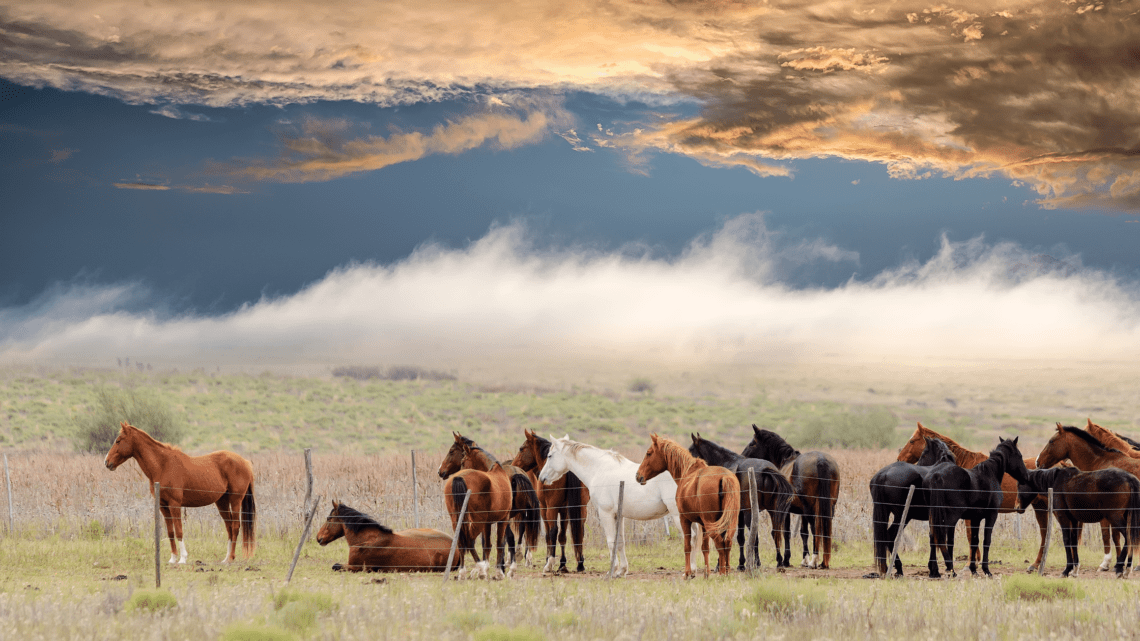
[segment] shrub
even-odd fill
[[[137,589],[130,597],[126,603],[125,610],[129,612],[138,611],[144,611],[152,613],[161,612],[177,606],[177,600],[168,590],[156,589]]]
[[[304,592],[285,589],[279,592],[274,595],[274,609],[279,611],[289,604],[294,603],[299,603],[310,606],[319,612],[327,612],[332,611],[336,607],[331,596],[326,594]]]
[[[883,407],[875,407],[851,411],[845,411],[828,416],[809,418],[792,436],[791,440],[803,447],[867,448],[889,447],[896,441],[895,434],[898,422],[893,413]]]
[[[474,637],[475,641],[543,641],[545,638],[541,631],[527,626],[522,626],[514,628],[510,628],[500,625],[495,625],[486,627],[475,632]]]
[[[820,614],[826,608],[827,600],[826,592],[809,583],[798,581],[794,582],[778,580],[763,580],[750,597],[742,605],[744,609],[767,614],[775,618],[784,619]]]
[[[156,396],[136,390],[120,390],[116,388],[99,387],[96,391],[95,408],[89,413],[77,415],[73,420],[74,429],[72,438],[75,448],[82,452],[106,452],[113,444],[120,430],[120,422],[125,421],[145,431],[156,439],[169,443],[179,443],[184,436],[184,429],[171,409]]]
[[[472,632],[491,623],[491,618],[488,613],[479,611],[453,613],[449,616],[449,620],[455,627],[468,632]]]
[[[1007,601],[1023,600],[1028,601],[1052,601],[1064,599],[1084,599],[1086,594],[1080,585],[1070,580],[1058,579],[1048,579],[1035,575],[1016,575],[1003,578],[1003,592]]]
[[[652,394],[655,389],[655,384],[651,379],[644,377],[636,377],[629,382],[627,388],[630,392],[648,394]]]
[[[221,641],[293,641],[297,639],[296,635],[277,627],[272,626],[244,623],[234,623],[227,626],[220,637]]]

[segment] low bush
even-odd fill
[[[136,612],[141,611],[153,613],[162,612],[177,606],[177,600],[168,590],[156,589],[139,589],[134,591],[123,608],[129,612]]]
[[[1086,598],[1086,593],[1079,585],[1071,580],[1059,579],[1049,579],[1035,575],[1016,575],[1003,578],[1002,585],[1003,592],[1007,601],[1050,601]]]
[[[245,623],[235,623],[226,627],[220,638],[221,641],[295,641],[298,637],[290,632],[274,626]]]
[[[185,430],[171,409],[154,394],[134,389],[122,390],[115,388],[101,387],[96,390],[95,407],[88,413],[79,413],[73,419],[72,441],[77,451],[104,453],[110,449],[119,433],[121,421],[125,421],[143,430],[156,439],[168,443],[176,444],[183,439]]]
[[[875,448],[890,447],[896,443],[896,429],[899,421],[891,411],[881,407],[873,407],[860,410],[848,410],[829,415],[812,417],[803,423],[788,439],[799,447],[857,448]]]
[[[741,604],[740,610],[766,614],[779,619],[786,619],[821,614],[827,607],[827,593],[815,585],[802,581],[789,581],[778,579],[767,579],[760,582],[750,597]]]

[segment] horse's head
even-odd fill
[[[643,460],[639,466],[634,479],[640,484],[644,485],[651,479],[663,472],[668,468],[667,461],[664,452],[663,444],[656,433],[651,434],[652,441]]]
[[[538,478],[541,483],[548,485],[558,480],[569,471],[568,448],[570,441],[568,434],[560,439],[550,435],[550,446],[545,463],[543,465]]]
[[[762,432],[754,423],[752,427],[754,434],[751,440],[741,453],[745,458],[754,458],[768,460],[766,457],[767,452],[762,439]]]
[[[947,444],[940,439],[932,437],[924,437],[924,449],[916,464],[920,466],[932,466],[936,464],[945,462],[952,463],[956,462],[955,457],[949,448]]]
[[[1069,451],[1071,440],[1067,435],[1063,425],[1059,421],[1056,424],[1056,432],[1050,439],[1041,451],[1035,461],[1035,467],[1038,469],[1046,469],[1069,457]]]
[[[511,464],[525,471],[530,472],[538,471],[541,467],[537,459],[535,435],[533,431],[524,429],[526,439],[520,447],[515,457],[511,462]]]
[[[453,432],[455,440],[445,456],[438,471],[438,473],[441,479],[446,479],[461,469],[465,455],[464,445],[467,439],[457,432]]]
[[[926,446],[924,428],[919,421],[914,432],[911,437],[904,446],[900,448],[897,460],[900,461],[914,464],[919,460]]]
[[[113,471],[124,462],[135,455],[135,436],[139,429],[124,421],[121,424],[121,429],[114,443],[110,449],[105,459],[105,465],[108,469]]]
[[[703,445],[705,442],[699,433],[690,433],[692,443],[689,447],[688,450],[694,457],[703,458],[702,454],[704,450]]]
[[[340,509],[341,505],[337,500],[333,500],[332,504],[333,506],[325,522],[317,534],[316,539],[319,544],[323,546],[345,535],[344,525],[340,515]]]
[[[1004,467],[1004,472],[1011,476],[1020,483],[1026,482],[1028,475],[1028,470],[1025,465],[1023,457],[1017,445],[1019,437],[1007,440],[999,437],[999,444],[995,451],[1001,450],[1005,456]]]

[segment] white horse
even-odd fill
[[[647,521],[670,515],[680,531],[681,525],[676,500],[677,485],[670,474],[660,474],[642,485],[634,480],[639,465],[612,450],[603,450],[591,445],[570,440],[568,435],[560,439],[551,436],[551,445],[546,462],[539,476],[540,482],[547,484],[557,480],[568,472],[573,472],[589,490],[591,500],[597,508],[600,522],[605,532],[607,548],[612,556],[619,525],[622,533],[620,557],[614,570],[616,576],[625,576],[629,566],[624,547],[624,524],[617,523],[619,481],[625,481],[622,512],[623,518]],[[555,566],[554,557],[549,557],[543,572],[551,571]]]

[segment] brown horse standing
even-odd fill
[[[322,547],[344,536],[349,546],[348,565],[338,563],[332,566],[333,571],[424,572],[445,570],[453,538],[440,530],[421,528],[394,532],[370,516],[334,500],[332,509],[325,523],[317,534],[316,540]]]
[[[1107,447],[1117,449],[1131,458],[1140,460],[1140,452],[1128,441],[1119,435],[1092,422],[1088,417],[1086,431],[1097,439]],[[1102,572],[1110,569],[1113,559],[1112,548],[1114,544],[1118,553],[1122,549],[1120,542],[1121,532],[1111,528],[1107,521],[1101,521],[1101,528],[1103,548],[1105,556],[1098,568]]]
[[[537,481],[537,476],[545,465],[551,443],[530,430],[524,430],[526,439],[512,463],[524,470],[534,478],[544,524],[546,528],[546,539],[548,555],[542,572],[553,572],[556,551],[559,543],[562,549],[558,572],[566,572],[566,552],[567,530],[570,531],[574,551],[577,561],[577,572],[585,571],[583,546],[585,521],[587,517],[586,507],[590,499],[589,491],[577,476],[570,472],[548,485]]]
[[[925,438],[936,438],[947,444],[955,457],[955,462],[958,466],[969,469],[988,459],[988,454],[964,448],[949,437],[925,427],[918,421],[917,427],[911,438],[900,450],[897,460],[913,464],[917,461],[925,447]],[[1040,543],[1037,558],[1028,569],[1029,573],[1037,570],[1044,553],[1045,540],[1048,523],[1047,500],[1034,500],[1032,504],[1034,515],[1039,525]],[[998,514],[1018,512],[1018,482],[1011,476],[1007,474],[1002,477],[1002,488],[1003,498]],[[1037,469],[1036,458],[1024,458],[1024,464],[1028,470]],[[971,523],[966,519],[965,526],[969,532]],[[977,562],[975,558],[971,557],[971,562]],[[1021,506],[1022,511],[1029,506]]]
[[[709,465],[675,442],[653,433],[651,444],[634,478],[642,485],[667,470],[677,484],[676,498],[684,541],[685,563],[685,578],[696,576],[691,566],[691,523],[700,523],[703,531],[701,547],[705,562],[705,577],[709,576],[709,538],[713,540],[718,552],[718,573],[725,574],[729,573],[731,540],[739,517],[740,503],[740,484],[734,473],[722,467]]]
[[[500,463],[492,461],[487,472],[474,469],[462,469],[448,477],[444,484],[445,505],[451,517],[453,528],[456,532],[458,553],[458,566],[462,567],[465,553],[469,552],[477,564],[471,573],[477,572],[481,578],[488,578],[488,562],[491,544],[490,539],[492,526],[497,524],[496,534],[497,570],[504,576],[507,570],[504,560],[504,539],[508,530],[513,498],[513,493],[510,476]],[[462,528],[456,528],[465,495],[469,490],[470,497]],[[483,536],[483,556],[481,560],[475,549],[475,541],[479,536]]]
[[[502,466],[510,476],[512,495],[511,519],[512,527],[506,534],[507,547],[513,569],[518,556],[514,532],[517,531],[517,543],[523,546],[528,565],[536,547],[540,528],[540,503],[535,487],[537,480],[534,475],[510,463]],[[440,477],[445,479],[461,469],[473,469],[486,472],[497,462],[493,456],[474,443],[472,439],[463,436],[457,432],[452,432],[455,439],[438,471]]]
[[[105,459],[105,466],[112,471],[130,458],[134,458],[149,481],[152,496],[154,482],[160,485],[159,500],[172,552],[169,562],[186,564],[187,552],[183,539],[182,508],[216,505],[227,530],[229,542],[227,554],[221,563],[234,561],[239,530],[242,535],[243,551],[247,558],[254,553],[256,509],[253,486],[253,469],[250,461],[230,451],[218,451],[202,456],[189,456],[176,447],[156,440],[138,428],[122,421],[120,433]]]

